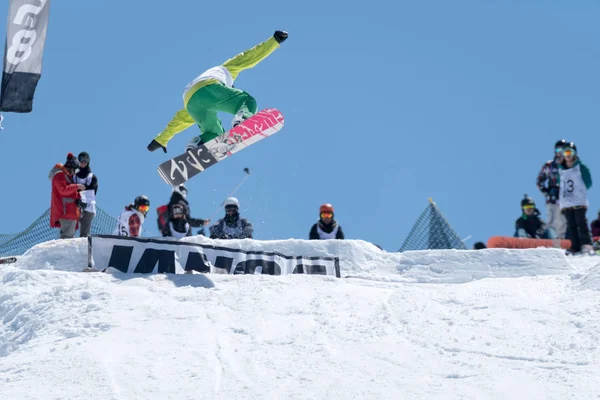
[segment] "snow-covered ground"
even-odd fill
[[[0,399],[482,399],[599,399],[600,391],[600,257],[566,258],[558,249],[521,250],[442,251],[387,253],[363,241],[228,241],[225,245],[294,255],[339,256],[343,278],[296,275],[281,276],[243,275],[128,275],[78,272],[87,265],[87,245],[84,239],[47,242],[32,249],[15,264],[0,267]],[[207,242],[212,240],[199,237],[192,240]]]

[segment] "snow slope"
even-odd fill
[[[600,399],[600,258],[565,258],[558,249],[521,250],[441,251],[387,253],[363,241],[227,241],[219,244],[251,250],[276,251],[289,255],[339,256],[343,279],[322,276],[132,275],[75,272],[87,265],[87,245],[84,239],[48,242],[34,247],[14,265],[0,266],[0,399],[498,399]],[[189,240],[207,243],[216,242],[201,236]]]

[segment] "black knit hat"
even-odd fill
[[[64,167],[67,168],[76,169],[79,167],[79,163],[77,159],[73,154],[74,153],[68,153],[66,162],[64,163]]]

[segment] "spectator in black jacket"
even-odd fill
[[[85,190],[81,191],[82,212],[80,218],[80,237],[86,237],[90,235],[92,222],[96,214],[96,198],[98,187],[98,183],[97,176],[91,171],[90,164],[90,155],[86,152],[82,152],[78,155],[79,167],[73,177],[74,183],[85,185]]]
[[[537,179],[537,186],[544,195],[546,199],[546,214],[548,221],[548,226],[554,231],[558,238],[563,239],[566,237],[567,229],[567,224],[566,217],[561,213],[559,203],[560,186],[559,179],[559,166],[564,161],[563,154],[563,149],[568,143],[564,139],[556,142],[554,146],[554,156],[552,160],[546,162],[542,167]]]
[[[189,203],[186,198],[188,192],[186,187],[182,184],[174,188],[172,195],[168,204],[168,223],[166,224],[162,233],[165,236],[172,237],[178,239],[192,235],[191,227],[198,228],[202,228],[210,223],[210,220],[198,219],[191,217]]]
[[[345,239],[343,231],[341,227],[334,218],[334,207],[330,204],[323,204],[320,208],[320,220],[312,226],[309,235],[309,239],[312,240],[339,239]]]
[[[253,225],[246,219],[240,217],[239,210],[239,202],[237,198],[233,197],[229,197],[224,202],[225,215],[224,218],[218,220],[217,223],[210,228],[210,238],[215,239],[253,239]]]
[[[551,239],[555,239],[556,235],[552,229],[547,227],[546,223],[539,217],[540,213],[532,199],[525,195],[524,199],[521,202],[522,215],[516,222],[515,226],[516,228],[515,237],[522,238]]]

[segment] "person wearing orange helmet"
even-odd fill
[[[341,227],[334,218],[334,207],[330,204],[324,204],[320,206],[319,214],[320,212],[320,220],[312,226],[309,235],[309,240],[343,239],[346,239]]]

